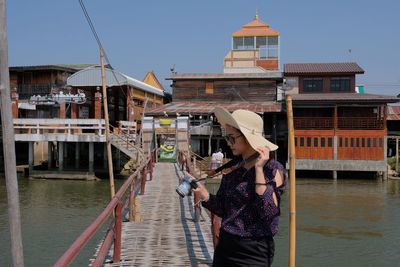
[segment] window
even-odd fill
[[[367,147],[371,147],[371,138],[367,138]]]
[[[345,138],[345,147],[348,147],[348,138]]]
[[[356,147],[360,147],[360,142],[359,138],[356,138]]]
[[[362,147],[365,147],[365,138],[362,138]]]
[[[339,139],[339,147],[342,147],[343,145],[343,141],[341,136]]]
[[[382,149],[383,145],[383,139],[381,138],[379,138],[379,147],[381,147]]]
[[[267,37],[265,36],[256,36],[256,48],[265,47],[267,44]]]
[[[303,83],[303,91],[306,92],[322,92],[323,88],[323,79],[321,78],[304,78]]]
[[[214,92],[214,83],[212,82],[206,82],[206,94],[213,94]]]
[[[350,141],[350,147],[354,147],[354,138],[351,138]]]
[[[376,143],[376,138],[371,139],[373,140],[373,147],[376,147],[377,141]]]
[[[271,46],[277,46],[278,44],[278,36],[269,36],[268,39],[268,45]]]
[[[233,50],[251,50],[255,49],[255,40],[254,36],[251,36],[247,37],[234,37],[233,40]]]
[[[328,147],[332,147],[332,139],[330,136],[328,139]]]
[[[318,138],[314,137],[314,147],[318,147]]]
[[[297,147],[297,137],[294,138],[295,143],[295,147]]]
[[[252,36],[248,37],[244,37],[244,44],[243,49],[254,49],[254,37]]]
[[[307,137],[307,147],[311,147],[311,137]]]
[[[304,147],[304,137],[300,137],[300,146],[303,147]]]
[[[234,37],[233,40],[233,50],[238,50],[242,49],[243,45],[243,37]]]
[[[349,92],[350,90],[350,78],[348,77],[335,77],[330,79],[330,90],[334,92]]]
[[[325,138],[323,137],[321,137],[321,147],[325,147]]]

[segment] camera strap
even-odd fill
[[[247,163],[255,159],[259,156],[259,153],[257,152],[255,153],[246,159],[236,158],[231,160],[213,171],[207,178],[213,178],[219,174],[227,174],[239,168],[244,166]]]

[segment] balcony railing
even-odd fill
[[[384,129],[384,120],[382,117],[381,119],[364,117],[339,117],[337,120],[337,128],[340,129]],[[295,129],[334,129],[334,118],[328,117],[299,117],[294,119],[294,125]]]
[[[299,118],[294,118],[294,125],[295,129],[332,129],[334,125],[333,120],[334,122],[333,118],[327,117],[303,117]]]
[[[36,95],[42,95],[40,96],[46,95],[51,93],[52,88],[54,88],[59,87],[55,84],[21,84],[17,85],[17,91],[19,95],[19,99],[24,99],[22,100],[29,99],[31,96]]]
[[[383,118],[379,119],[375,118],[359,117],[340,117],[342,118],[338,118],[338,128],[341,129],[384,129],[384,120]]]

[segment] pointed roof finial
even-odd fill
[[[256,10],[256,14],[255,19],[258,20],[259,19],[259,15],[258,8]]]

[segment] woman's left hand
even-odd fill
[[[267,148],[263,147],[257,147],[257,149],[256,149],[259,154],[259,156],[256,160],[255,164],[255,168],[263,168],[265,164],[266,164],[269,159],[269,150]]]

